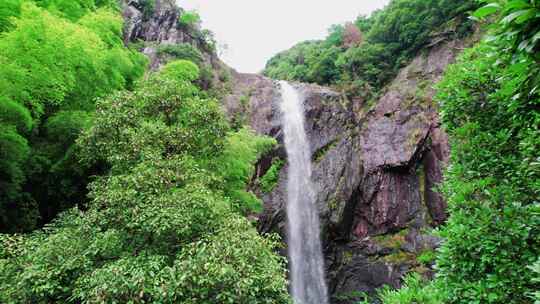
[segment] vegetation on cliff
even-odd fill
[[[334,85],[342,89],[350,95],[371,98],[396,75],[397,71],[405,65],[436,37],[461,36],[471,31],[471,21],[466,21],[466,13],[475,7],[476,3],[470,0],[449,1],[443,0],[435,1],[413,0],[394,0],[385,8],[375,12],[369,17],[361,16],[352,24],[332,26],[327,37],[324,41],[307,41],[277,55],[268,61],[264,74],[272,78],[317,83],[324,85]]]
[[[122,17],[116,0],[1,0],[0,9],[0,234],[0,303],[289,303],[284,258],[276,254],[282,242],[276,235],[260,235],[246,216],[261,209],[261,201],[248,190],[256,161],[275,147],[275,139],[257,136],[240,122],[231,127],[216,97],[220,91],[205,91],[216,77],[203,56],[215,47],[208,32],[201,31],[199,39],[208,40],[202,50],[188,43],[156,47],[156,55],[167,55],[166,65],[156,72],[147,71],[147,57],[124,45]],[[430,45],[471,33],[474,20],[484,22],[488,38],[464,52],[437,86],[436,101],[452,146],[451,161],[440,189],[448,204],[449,220],[436,231],[443,241],[441,247],[416,258],[430,264],[435,259],[436,276],[431,282],[413,272],[404,279],[402,289],[383,288],[377,296],[384,303],[528,303],[540,300],[540,109],[539,4],[532,0],[394,0],[384,9],[345,25],[332,27],[326,40],[303,42],[269,60],[265,73],[270,77],[336,86],[351,96],[374,100],[403,66]],[[271,192],[278,182],[283,161],[276,158],[258,182],[261,192]],[[178,21],[179,27],[194,28],[201,21],[196,13],[186,13]],[[145,19],[151,18],[157,3],[152,0],[139,1]]]

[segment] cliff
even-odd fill
[[[446,216],[446,203],[434,189],[442,179],[443,168],[448,160],[449,148],[447,136],[441,128],[436,106],[432,99],[435,93],[433,86],[441,77],[445,69],[469,43],[465,41],[437,39],[405,67],[385,90],[381,98],[372,103],[347,99],[344,95],[329,88],[309,84],[293,83],[305,97],[306,125],[313,162],[313,179],[317,193],[316,202],[320,212],[327,274],[333,303],[355,303],[359,300],[358,291],[371,293],[385,285],[399,287],[402,276],[411,270],[429,276],[432,264],[428,256],[441,241],[428,233],[430,229],[444,223]],[[264,232],[277,232],[286,237],[285,216],[287,168],[281,126],[279,104],[281,98],[278,83],[261,75],[236,73],[232,70],[232,91],[222,101],[232,123],[250,125],[257,133],[274,137],[281,144],[258,162],[251,189],[264,200],[264,211],[258,217],[259,231]],[[143,51],[151,60],[151,67],[156,69],[170,58],[161,56],[158,51],[160,45],[187,43],[204,52],[205,63],[217,70],[224,69],[229,70],[193,31],[179,25],[177,21],[183,11],[167,0],[158,0],[154,11],[146,19],[139,1],[133,0],[124,3],[124,15],[126,19],[125,42],[145,41]],[[278,179],[273,189],[262,189],[258,182],[279,159],[285,164],[279,171]]]
[[[201,86],[205,89],[215,89],[221,91],[229,90],[225,86],[230,77],[231,69],[222,62],[217,56],[215,42],[210,32],[201,29],[199,24],[184,24],[180,21],[182,16],[188,12],[177,6],[174,0],[121,0],[122,13],[124,20],[124,43],[136,47],[150,59],[149,70],[156,70],[168,62],[177,59],[188,59],[198,64],[201,71]]]
[[[366,104],[359,100],[349,100],[343,95],[328,88],[315,85],[294,83],[305,97],[306,129],[310,140],[313,163],[313,178],[317,192],[316,200],[321,218],[328,279],[334,303],[356,303],[360,291],[370,293],[385,285],[399,287],[402,276],[412,270],[430,277],[432,262],[428,259],[441,240],[429,234],[430,229],[446,221],[446,203],[434,189],[441,181],[444,167],[448,160],[449,148],[447,136],[441,126],[436,106],[432,99],[435,93],[433,85],[439,81],[445,69],[469,42],[460,40],[439,41],[428,48],[401,71],[379,100],[372,104]],[[280,98],[279,86],[273,81],[260,75],[234,74],[234,92],[225,99],[226,108],[233,119],[240,117],[260,134],[272,136],[282,143],[279,106]],[[285,216],[287,164],[280,170],[277,185],[268,194],[254,187],[264,202],[264,211],[259,218],[260,232],[278,232],[286,238]],[[259,162],[255,179],[262,177],[276,159],[286,160],[285,148],[281,145]]]

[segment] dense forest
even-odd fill
[[[198,49],[191,45],[168,45],[159,49],[169,60],[156,70],[152,69],[139,44],[125,41],[122,3],[112,0],[2,0],[0,7],[0,261],[0,303],[292,303],[288,293],[287,260],[280,254],[283,244],[279,234],[260,234],[250,215],[261,212],[263,201],[251,190],[257,162],[279,145],[274,138],[258,135],[245,124],[228,118],[221,104],[227,89],[217,90],[215,82],[232,82],[203,61],[204,53],[216,54],[210,33],[197,30],[198,15],[187,12],[181,15],[177,25],[195,31],[209,43]],[[404,278],[401,290],[384,287],[363,302],[402,303],[540,303],[540,3],[534,0],[392,0],[385,8],[346,24],[333,26],[325,40],[302,42],[269,60],[263,74],[275,79],[315,83],[328,86],[352,99],[361,99],[365,107],[372,107],[398,72],[436,40],[469,38],[474,41],[445,72],[434,97],[444,128],[450,137],[451,155],[443,183],[436,188],[448,202],[448,221],[432,232],[444,241],[433,255],[435,275],[429,280],[414,271]],[[264,190],[274,187],[284,160],[278,160],[258,182]],[[156,1],[141,0],[142,10],[151,15]]]

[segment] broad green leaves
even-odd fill
[[[487,16],[491,15],[499,11],[500,11],[501,7],[499,3],[493,2],[494,3],[490,3],[476,10],[472,15],[478,18],[483,18]]]
[[[443,120],[451,138],[452,146],[451,163],[442,189],[448,201],[450,216],[447,226],[443,228],[441,234],[446,240],[439,253],[437,265],[441,282],[448,293],[448,303],[476,302],[481,303],[527,303],[529,293],[534,289],[529,272],[525,271],[526,267],[532,264],[540,252],[540,215],[537,202],[540,191],[540,167],[534,165],[540,146],[540,116],[534,108],[539,96],[528,92],[528,77],[536,70],[534,61],[526,55],[514,56],[485,42],[463,54],[458,63],[449,68],[443,80],[439,85],[437,99],[441,105]]]
[[[496,0],[483,0],[488,3],[476,11],[473,16],[480,19],[491,16],[496,13],[500,16],[494,29],[498,40],[509,44],[514,52],[524,52],[532,54],[538,50],[538,41],[540,38],[540,7],[537,1],[531,0],[506,0],[502,1]]]

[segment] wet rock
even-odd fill
[[[313,162],[313,180],[316,193],[316,203],[319,209],[326,235],[345,235],[348,228],[346,224],[352,220],[350,201],[351,196],[360,183],[362,167],[358,142],[354,140],[358,130],[357,122],[351,109],[353,105],[340,94],[330,89],[320,86],[296,83],[294,85],[304,97],[304,107],[306,114],[306,132],[309,138]],[[231,121],[244,119],[259,134],[275,137],[281,145],[271,155],[286,159],[285,153],[282,146],[283,138],[281,127],[281,112],[280,108],[281,96],[279,83],[259,75],[234,73],[235,85],[232,93],[223,101]],[[276,231],[285,236],[286,182],[288,166],[286,164],[280,172],[279,183],[273,191],[262,195],[264,203],[264,212],[260,216],[259,229],[264,232]],[[268,164],[268,157],[262,162]]]
[[[431,271],[416,260],[416,256],[427,250],[432,250],[438,246],[441,241],[437,238],[421,232],[423,229],[442,224],[446,219],[446,204],[443,199],[433,188],[441,182],[443,169],[448,160],[449,150],[448,139],[441,126],[436,107],[432,100],[435,93],[433,85],[440,80],[447,65],[453,62],[458,54],[465,46],[465,42],[457,40],[437,45],[425,54],[414,59],[407,67],[402,70],[377,103],[366,115],[358,138],[362,160],[364,164],[362,181],[356,196],[351,199],[356,201],[352,225],[350,231],[349,242],[371,242],[370,238],[378,236],[391,237],[403,231],[408,231],[407,236],[401,239],[398,247],[384,249],[384,245],[378,251],[372,252],[378,245],[350,246],[354,256],[371,255],[372,264],[362,264],[368,273],[377,269],[386,274],[386,284],[397,287],[403,274],[410,270],[418,271],[429,276]],[[367,287],[365,279],[349,275],[349,280],[342,275],[358,272],[358,261],[329,258],[329,279],[335,295],[352,290],[371,292],[381,283],[374,279]],[[382,263],[394,271],[384,271],[378,263]],[[336,303],[356,303],[353,301],[336,301]],[[333,245],[336,249],[345,247]]]
[[[419,231],[443,223],[446,219],[446,205],[442,197],[432,189],[442,181],[442,171],[448,159],[448,138],[441,128],[436,107],[432,100],[434,93],[433,84],[439,80],[446,66],[452,62],[465,44],[460,41],[450,41],[435,46],[422,56],[418,57],[402,70],[373,108],[364,110],[359,102],[347,100],[341,93],[315,85],[294,83],[305,99],[306,129],[311,145],[313,164],[313,180],[317,194],[316,201],[320,213],[328,281],[336,303],[355,303],[356,299],[348,300],[340,295],[361,292],[373,293],[375,289],[384,285],[399,286],[402,276],[411,269],[427,273],[430,269],[416,261],[416,256],[437,246],[440,240]],[[231,120],[237,119],[249,124],[257,133],[272,136],[282,143],[280,103],[281,99],[278,83],[259,75],[234,74],[235,85],[232,93],[223,102]],[[287,164],[280,172],[278,185],[269,193],[260,193],[264,203],[264,212],[259,215],[259,229],[263,232],[276,231],[286,238],[286,190]],[[283,146],[279,147],[259,163],[258,174],[262,175],[269,167],[273,157],[286,158]],[[378,236],[397,239],[399,246],[377,243]]]

